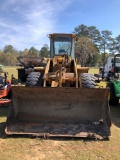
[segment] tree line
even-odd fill
[[[39,57],[37,56],[45,57],[49,57],[50,53],[49,48],[47,44],[44,44],[43,47],[42,46],[40,50],[38,50],[34,47],[32,47],[29,49],[24,49],[23,51],[19,51],[15,49],[12,45],[7,45],[2,49],[4,50],[0,50],[0,64],[4,65],[5,66],[15,66],[18,62],[17,57],[21,56],[34,57]]]
[[[112,32],[108,30],[99,31],[95,26],[87,26],[83,24],[75,28],[73,33],[74,33],[78,36],[78,40],[76,44],[76,56],[78,59],[81,65],[90,65],[95,66],[101,63],[102,63],[103,66],[105,64],[108,57],[120,52],[120,35],[114,38],[112,36]]]
[[[105,64],[108,57],[120,52],[120,35],[114,38],[112,36],[112,32],[108,30],[99,31],[95,26],[87,26],[83,24],[80,25],[74,28],[74,30],[72,33],[76,34],[78,36],[78,40],[75,45],[75,56],[78,60],[79,64],[80,64],[83,66],[98,66],[100,63]],[[49,57],[50,53],[50,50],[47,44],[44,44],[39,50],[34,47],[32,47],[29,49],[24,49],[23,51],[19,51],[15,49],[12,45],[7,45],[1,50],[0,51],[0,64],[7,66],[14,66],[18,62],[17,59],[18,56],[26,56],[39,57],[37,56],[45,57]]]

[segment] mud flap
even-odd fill
[[[7,126],[5,130],[6,134],[28,134],[40,136],[46,135],[49,136],[79,137],[85,137],[102,139],[110,136],[110,130],[111,120],[109,111],[108,100],[109,89],[97,88],[57,88],[29,87],[13,86],[12,91],[13,89],[13,95],[7,120]]]

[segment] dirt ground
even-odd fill
[[[120,103],[119,106],[115,107],[111,107],[112,124],[111,131],[111,135],[109,140],[100,141],[96,140],[82,139],[67,139],[61,138],[53,139],[47,139],[35,138],[19,136],[9,136],[9,137],[5,135],[4,130],[6,125],[5,123],[8,110],[9,109],[1,106],[0,109],[0,160],[49,160],[47,159],[53,160],[57,160],[55,159],[62,160],[95,160],[101,159],[110,160],[119,160],[120,158],[120,107]]]

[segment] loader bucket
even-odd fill
[[[5,130],[6,134],[10,135],[15,134],[26,134],[36,136],[42,136],[47,137],[45,136],[55,137],[59,136],[66,137],[81,137],[96,138],[101,139],[110,137],[110,129],[111,123],[110,112],[108,104],[108,99],[109,89],[96,88],[92,89],[92,88],[87,89],[83,88],[54,88],[32,87],[12,86],[13,95],[10,107],[9,114],[7,118],[7,125]]]

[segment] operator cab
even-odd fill
[[[63,35],[65,36],[55,35],[54,40],[54,55],[65,55],[63,54],[71,55],[72,43],[72,37],[71,36],[67,36]]]
[[[55,56],[59,56],[63,55],[72,56],[70,57],[74,58],[74,52],[75,44],[75,40],[77,40],[77,39],[76,35],[72,34],[51,34],[49,35],[50,41],[50,57],[53,58]]]

